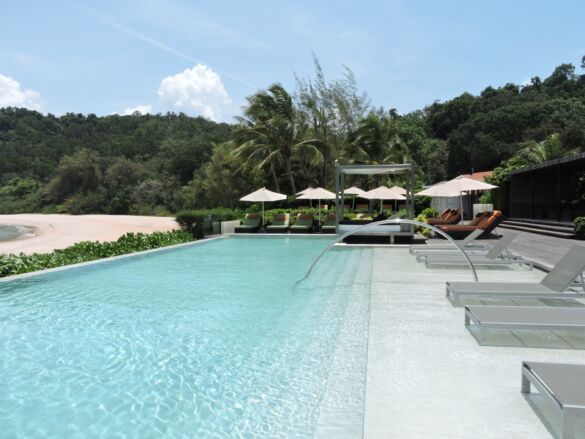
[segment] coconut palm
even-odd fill
[[[523,148],[519,152],[519,156],[530,163],[537,164],[564,156],[574,154],[579,151],[575,149],[568,150],[563,147],[560,136],[557,132],[548,136],[544,141],[538,142],[532,141],[525,143]]]
[[[282,172],[288,179],[292,193],[296,192],[296,188],[293,170],[294,162],[300,162],[314,164],[319,164],[324,160],[320,149],[322,142],[317,139],[303,139],[304,130],[290,95],[280,84],[274,84],[266,90],[261,91],[247,98],[250,105],[244,109],[245,118],[239,118],[240,126],[236,133],[236,138],[239,146],[235,151],[235,157],[241,156],[247,160],[244,166],[254,166],[258,169],[268,169],[273,179],[276,190],[280,191],[278,172]]]

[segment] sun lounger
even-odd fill
[[[458,209],[453,209],[446,213],[445,215],[444,211],[439,218],[428,218],[427,220],[428,224],[435,226],[442,225],[452,225],[458,223],[461,219],[461,211]]]
[[[266,227],[266,230],[271,233],[282,233],[288,231],[290,226],[290,216],[287,212],[282,214],[274,214],[271,224]]]
[[[313,226],[314,216],[311,214],[305,214],[300,213],[297,216],[295,223],[289,228],[292,233],[311,233],[313,230]]]
[[[585,308],[579,307],[548,307],[500,306],[469,305],[465,307],[465,324],[468,328],[472,323],[479,332],[479,338],[481,342],[486,341],[487,331],[491,329],[510,330],[539,330],[543,331],[562,330],[585,331]]]
[[[575,364],[541,363],[537,362],[522,362],[521,392],[528,395],[531,390],[531,385],[537,389],[540,395],[544,396],[562,417],[561,431],[559,437],[566,439],[575,439],[575,421],[585,419],[585,365]]]
[[[479,229],[483,230],[483,236],[488,236],[505,218],[500,211],[495,211],[487,217],[482,218],[477,224],[473,225],[471,223],[467,225],[444,225],[438,226],[440,230],[446,233],[454,239],[462,239],[475,230]]]
[[[532,261],[527,260],[521,257],[513,256],[508,254],[504,258],[504,253],[510,243],[517,235],[517,233],[509,233],[504,236],[490,249],[486,252],[482,250],[477,251],[466,251],[472,263],[476,266],[499,266],[520,265],[532,269],[533,265]],[[442,252],[436,252],[421,254],[417,255],[417,261],[424,262],[427,267],[440,266],[465,266],[469,263],[460,252],[444,251]]]
[[[484,232],[478,229],[469,234],[465,239],[457,241],[456,245],[450,244],[444,244],[445,240],[440,240],[441,244],[426,244],[410,245],[409,250],[410,254],[414,255],[423,254],[439,251],[459,251],[460,248],[467,249],[487,249],[487,247],[483,245],[474,244],[473,241]]]
[[[336,231],[336,215],[334,214],[328,214],[326,221],[322,224],[320,228],[321,232],[326,233],[335,233]]]
[[[460,306],[460,296],[501,297],[566,298],[585,297],[583,293],[563,292],[570,286],[573,281],[585,268],[585,246],[573,246],[551,271],[538,283],[502,282],[446,282],[446,297],[456,306]]]
[[[235,227],[235,233],[254,233],[259,231],[261,226],[261,222],[262,218],[260,214],[252,213],[248,213],[245,217],[241,225]]]

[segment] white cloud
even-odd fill
[[[151,105],[137,105],[137,106],[125,109],[118,114],[123,115],[131,115],[137,112],[143,115],[151,113],[153,109]]]
[[[186,69],[181,73],[164,78],[160,83],[158,94],[162,104],[166,109],[198,115],[217,121],[221,119],[223,111],[228,109],[232,102],[219,75],[209,67],[203,64],[198,64],[191,69]]]
[[[0,74],[0,108],[5,107],[24,107],[33,110],[41,111],[43,106],[40,93],[36,91],[22,88],[19,82],[7,76]]]

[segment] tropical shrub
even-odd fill
[[[425,208],[420,214],[425,216],[425,218],[436,218],[438,217],[440,213],[437,209],[428,207],[429,208]]]
[[[112,242],[96,242],[88,241],[77,243],[66,248],[43,254],[35,253],[31,255],[19,254],[0,255],[0,277],[3,277],[84,262],[167,246],[193,241],[192,235],[182,231],[175,230],[167,232],[155,232],[150,234],[138,233],[129,233]]]
[[[426,227],[420,226],[415,226],[415,232],[421,234],[427,238],[431,236],[431,230]],[[424,214],[422,213],[415,217],[415,221],[418,221],[424,223],[428,223],[427,218],[428,217]]]
[[[578,239],[585,239],[585,217],[576,217],[574,221],[574,229]]]

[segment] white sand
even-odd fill
[[[82,241],[112,241],[129,232],[141,232],[148,233],[156,231],[167,231],[180,228],[172,217],[102,215],[82,215],[78,216],[55,214],[50,215],[38,214],[17,214],[15,215],[0,215],[0,225],[18,225],[34,227],[34,236],[26,237],[10,241],[0,241],[0,253],[18,253],[22,252],[27,254],[49,252],[55,249],[63,248]]]

